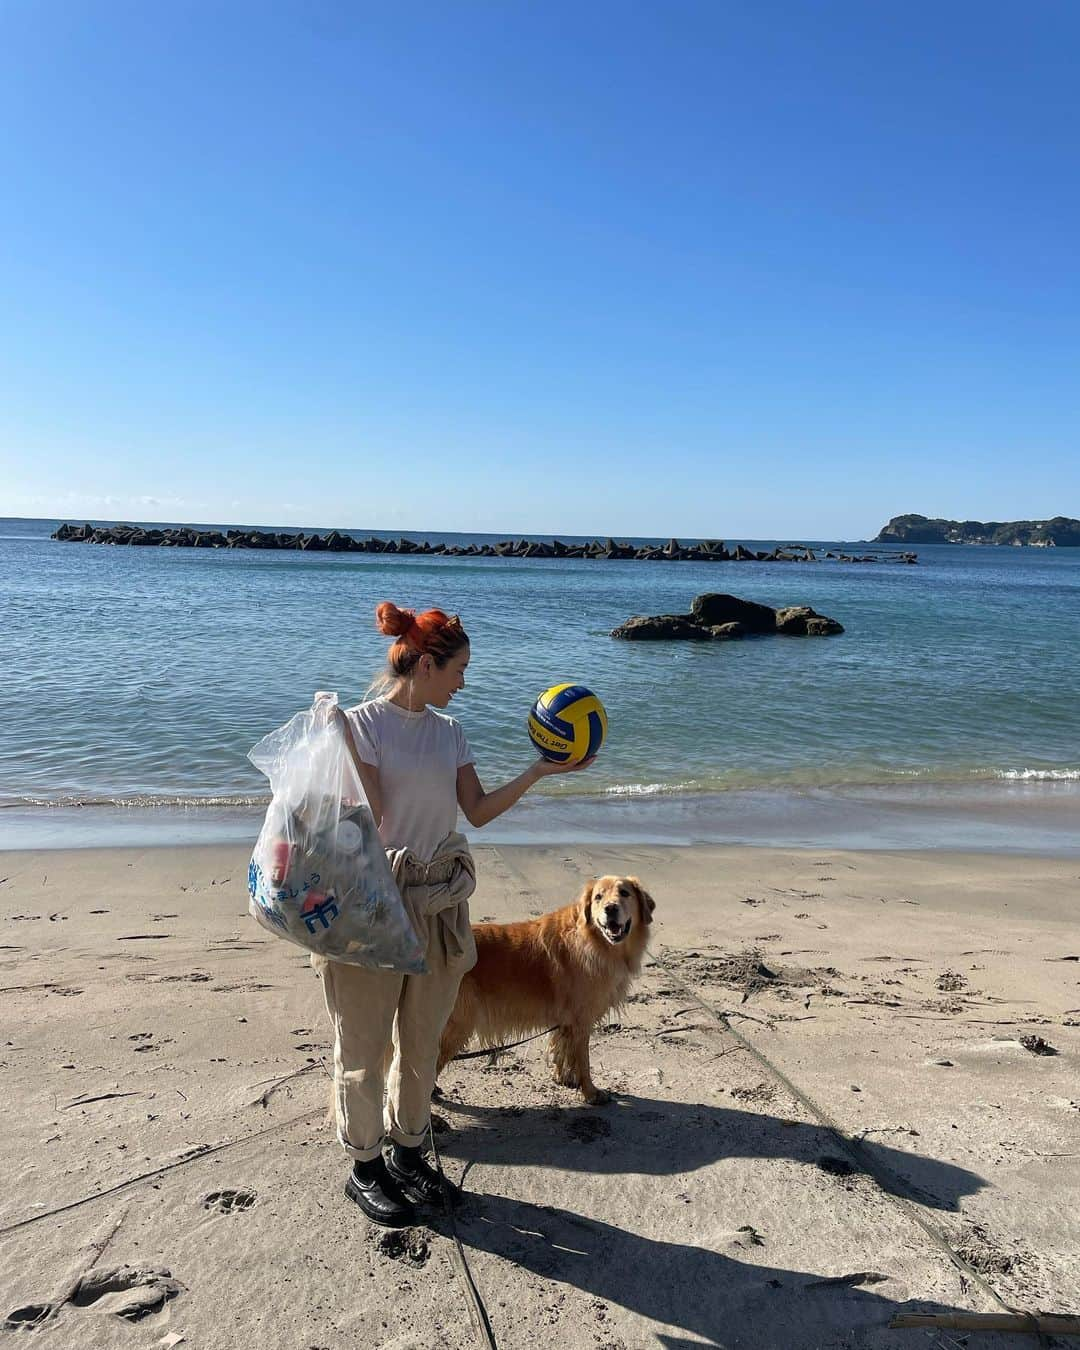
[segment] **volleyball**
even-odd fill
[[[576,764],[592,757],[601,749],[607,730],[606,712],[599,698],[587,688],[578,684],[564,683],[548,688],[535,702],[528,717],[528,731],[532,743],[544,758],[553,762]]]

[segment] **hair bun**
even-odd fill
[[[391,602],[381,602],[376,609],[376,621],[378,629],[386,636],[399,637],[405,634],[415,623],[415,615],[413,611],[401,609]]]

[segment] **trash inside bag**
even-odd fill
[[[314,705],[259,741],[247,757],[269,779],[273,796],[249,866],[249,911],[268,930],[324,957],[354,965],[415,973],[426,973],[422,949],[398,891],[361,784],[349,754],[336,694],[316,694]]]

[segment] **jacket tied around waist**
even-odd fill
[[[475,964],[476,950],[470,923],[468,903],[476,884],[475,863],[465,836],[458,832],[450,832],[440,843],[431,859],[423,862],[409,848],[389,849],[387,855],[392,873],[410,919],[424,946],[431,922],[437,924],[448,962],[463,962],[467,970]]]

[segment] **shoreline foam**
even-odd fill
[[[533,795],[481,832],[465,830],[477,842],[537,845],[571,843],[743,844],[757,847],[956,850],[1080,857],[1080,834],[1077,830],[1080,784],[1072,778],[1035,779],[1021,777],[961,782],[905,781],[889,784],[754,788],[721,792],[649,791],[619,793]],[[46,804],[6,803],[0,806],[0,851],[253,842],[269,798],[165,799],[139,798]]]
[[[749,792],[781,793],[912,790],[949,792],[997,784],[1080,784],[1080,767],[1035,766],[1016,768],[973,767],[962,771],[954,767],[834,771],[796,772],[769,775],[735,774],[729,776],[672,781],[610,783],[592,787],[589,779],[550,781],[529,800],[638,798],[695,796],[724,798],[730,795]],[[208,809],[266,808],[270,800],[269,794],[220,791],[204,793],[164,793],[128,791],[115,794],[63,792],[0,797],[0,810],[86,808],[156,809],[161,808]]]

